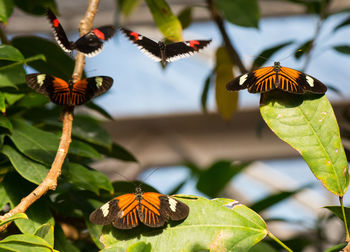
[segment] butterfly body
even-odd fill
[[[189,211],[189,207],[185,204],[169,196],[153,192],[142,192],[141,188],[137,186],[135,193],[125,194],[114,198],[95,210],[90,215],[90,221],[95,224],[100,225],[106,225],[112,223],[112,225],[119,229],[131,229],[139,225],[140,222],[149,227],[163,227],[168,220],[181,220],[187,218]]]
[[[120,28],[124,35],[133,43],[139,47],[141,51],[155,61],[160,62],[164,65],[169,62],[171,62],[181,58],[187,57],[202,49],[209,44],[212,40],[193,40],[166,44],[162,41],[156,42],[138,33],[128,30],[124,28]]]
[[[47,16],[49,19],[53,29],[54,36],[57,42],[62,49],[66,52],[70,52],[75,49],[85,54],[86,56],[91,57],[96,55],[101,52],[103,46],[103,42],[109,39],[113,36],[115,32],[115,28],[109,25],[96,28],[86,34],[82,36],[75,42],[69,41],[67,36],[64,30],[59,21],[53,12],[49,8],[47,11]]]
[[[244,74],[235,78],[226,85],[227,90],[236,91],[247,88],[250,93],[264,93],[270,91],[274,89],[278,89],[290,93],[301,94],[309,92],[319,94],[323,94],[327,91],[327,87],[321,82],[315,78],[311,76],[296,70],[286,67],[282,67],[279,62],[275,62],[274,66],[265,67],[261,68],[249,73]]]
[[[74,83],[71,81],[67,82],[57,77],[46,74],[30,74],[26,76],[26,81],[28,85],[39,93],[41,93],[48,97],[54,103],[58,105],[73,106],[81,105],[87,102],[93,98],[104,93],[111,87],[113,83],[113,79],[107,76],[97,76],[85,79],[80,80]]]

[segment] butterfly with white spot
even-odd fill
[[[286,67],[282,67],[279,62],[275,62],[274,66],[264,67],[237,77],[232,80],[226,85],[226,89],[230,91],[236,91],[247,88],[249,93],[264,93],[270,91],[274,89],[278,89],[290,93],[299,94],[308,93],[323,94],[327,91],[327,87],[321,82],[315,78],[311,76],[296,70]]]
[[[167,44],[161,41],[158,42],[158,43],[138,33],[129,30],[124,28],[119,28],[123,33],[130,41],[138,46],[140,50],[152,59],[157,62],[161,61],[162,65],[165,66],[167,62],[171,62],[191,55],[207,46],[212,40],[192,40]]]
[[[176,221],[186,219],[189,213],[189,207],[180,201],[172,197],[158,193],[152,192],[143,192],[139,185],[136,189],[135,193],[124,194],[109,201],[91,213],[89,218],[92,223],[99,225],[106,225],[112,223],[113,226],[119,229],[131,229],[139,225],[140,222],[147,226],[155,228],[164,226],[169,220]]]

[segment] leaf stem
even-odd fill
[[[343,196],[339,196],[340,205],[341,205],[342,212],[344,223],[346,235],[346,242],[350,242],[350,238],[348,228],[346,216],[344,207],[343,202]]]
[[[10,44],[9,40],[8,40],[6,35],[4,31],[2,26],[0,24],[0,39],[2,44],[10,45]]]
[[[268,236],[279,244],[285,249],[290,252],[293,252],[293,250],[292,250],[288,247],[281,241],[275,236],[270,232],[268,232]]]

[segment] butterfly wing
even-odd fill
[[[263,93],[271,90],[275,88],[276,74],[273,67],[263,67],[252,72],[244,74],[235,78],[226,85],[226,89],[232,91],[236,91],[247,88],[250,93],[255,93],[259,92]]]
[[[315,78],[299,71],[286,67],[281,67],[279,74],[279,78],[280,86],[279,88],[287,92],[294,93],[302,94],[306,92],[314,93],[319,94],[323,94],[327,91],[327,87],[321,82]]]
[[[28,74],[30,75],[26,75],[26,81],[29,87],[33,88],[35,90],[39,93],[41,93],[49,97],[52,102],[59,105],[67,105],[69,101],[69,96],[70,92],[69,88],[69,84],[65,81],[57,77],[45,74]]]
[[[74,106],[83,104],[87,102],[93,98],[102,94],[109,90],[113,83],[113,79],[111,77],[105,76],[96,76],[89,78],[80,80],[74,83],[73,85],[71,97],[71,103],[70,105]]]
[[[191,40],[189,41],[179,42],[173,43],[166,45],[165,53],[166,59],[167,62],[171,62],[177,60],[181,58],[187,57],[197,52],[207,46],[211,41],[212,40]]]
[[[160,227],[164,225],[168,220],[181,220],[187,217],[189,213],[189,207],[185,204],[171,197],[161,194],[152,192],[148,192],[143,194],[143,198],[140,204],[140,210],[141,214],[139,214],[140,221],[146,225],[152,227]]]
[[[112,223],[116,228],[123,229],[130,229],[137,226],[139,222],[138,223],[137,211],[139,203],[138,204],[135,194],[126,194],[119,196],[108,202],[103,205],[91,213],[89,218],[92,223],[99,225],[106,225]]]
[[[71,52],[73,48],[72,49],[72,44],[68,39],[64,30],[54,13],[49,9],[47,9],[47,16],[49,19],[53,29],[54,36],[57,42],[62,49],[66,52]]]
[[[106,25],[108,26],[103,26],[93,29],[93,31],[92,32],[100,39],[104,41],[106,41],[110,39],[115,33],[116,29],[111,25]]]
[[[142,35],[124,28],[120,28],[120,29],[125,36],[133,43],[138,46],[141,51],[152,59],[157,62],[161,61],[161,54],[159,44],[154,41]]]

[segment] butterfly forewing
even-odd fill
[[[142,35],[124,28],[120,28],[120,29],[127,38],[133,43],[137,45],[142,52],[151,58],[155,61],[161,61],[161,55],[160,48],[158,44],[158,43]]]
[[[48,17],[52,27],[53,28],[54,36],[57,42],[62,49],[67,52],[71,52],[72,50],[72,44],[68,39],[66,34],[64,30],[54,13],[49,9],[47,9],[47,17]]]
[[[171,62],[176,60],[182,58],[190,56],[201,49],[202,49],[206,46],[212,41],[210,40],[191,40],[189,41],[179,42],[168,44],[165,49],[166,61]]]

